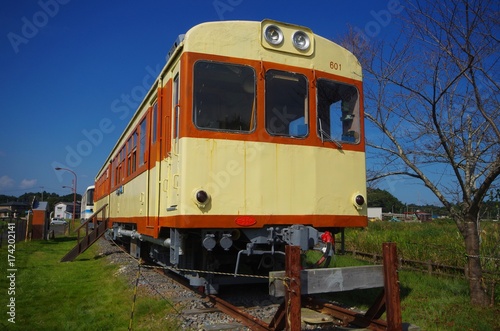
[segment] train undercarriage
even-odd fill
[[[333,236],[330,231],[320,231],[310,226],[301,225],[281,226],[271,226],[255,229],[251,228],[237,229],[181,229],[175,228],[163,229],[162,233],[169,232],[169,236],[162,238],[155,238],[138,233],[132,224],[121,224],[115,223],[107,234],[108,238],[121,242],[128,246],[132,256],[149,260],[168,268],[189,280],[190,285],[194,287],[204,287],[206,293],[213,294],[217,293],[220,285],[259,283],[268,282],[267,276],[270,271],[284,270],[284,251],[286,245],[300,246],[302,251],[317,250],[322,252],[322,257],[318,263],[329,260],[334,253]]]

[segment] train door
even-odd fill
[[[160,179],[161,181],[159,195],[159,216],[163,216],[169,206],[169,195],[170,197],[169,181],[171,161],[171,125],[172,91],[172,80],[168,79],[165,84],[165,86],[160,89],[160,98],[159,102],[160,106],[161,128],[162,131],[161,136],[161,160]]]
[[[171,191],[169,195],[169,205],[167,209],[169,211],[176,211],[179,203],[180,187],[180,169],[179,146],[180,118],[180,111],[181,111],[179,103],[180,99],[180,84],[179,65],[178,63],[173,72],[172,93],[172,119],[171,123],[172,127],[171,132],[172,135],[171,140],[171,152],[169,178],[170,183],[169,188]]]
[[[161,151],[161,136],[160,138],[161,119],[158,100],[155,100],[150,109],[150,123],[151,123],[149,131],[150,141],[149,166],[149,170],[148,201],[148,218],[147,222],[148,232],[152,231],[153,234],[156,235],[156,228],[158,223],[159,201],[159,196],[161,180],[161,161],[160,157]]]

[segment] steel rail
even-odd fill
[[[214,295],[207,295],[208,299],[221,311],[230,316],[236,319],[241,323],[248,327],[253,331],[273,331],[274,329],[269,327],[268,323],[265,322],[254,316],[249,314],[226,301]]]
[[[383,331],[388,330],[386,321],[378,319],[370,319],[362,314],[336,305],[331,303],[318,300],[311,297],[307,297],[302,299],[302,305],[304,308],[308,308],[334,317],[342,322],[342,326],[347,326],[350,324],[360,327],[368,328],[372,330]]]

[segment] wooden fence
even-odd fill
[[[408,270],[423,271],[429,274],[434,274],[454,276],[459,275],[465,275],[465,268],[461,267],[445,265],[433,262],[431,260],[425,261],[419,261],[407,259],[399,258],[399,263],[400,267]],[[359,257],[365,260],[373,261],[375,263],[382,261],[382,255],[372,253],[368,253],[354,250],[345,250],[345,254],[346,253],[353,255],[353,257]],[[483,271],[484,274],[500,280],[500,273],[493,272],[488,270]]]
[[[426,272],[431,275],[441,275],[457,277],[458,276],[467,277],[464,267],[451,266],[435,263],[431,261],[418,261],[399,258],[399,267],[408,270]],[[490,298],[490,304],[494,305],[496,287],[500,280],[500,273],[487,270],[483,270],[485,282],[489,284]],[[383,260],[382,255],[357,251],[344,250],[344,253],[352,254],[354,258],[357,257],[377,263]]]
[[[15,238],[15,243],[25,241],[28,232],[27,229],[27,219],[4,219],[0,221],[0,248],[8,243],[10,239]]]

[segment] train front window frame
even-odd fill
[[[308,81],[305,75],[295,73],[276,70],[267,70],[265,77],[266,90],[265,99],[265,115],[266,129],[269,134],[276,136],[284,136],[298,138],[304,138],[308,136],[309,132]]]
[[[360,142],[360,98],[358,89],[355,86],[328,79],[320,78],[316,82],[317,90],[317,133],[322,141],[332,141],[341,147],[340,143],[357,144]]]
[[[245,65],[204,60],[199,60],[194,64],[193,73],[194,81],[193,96],[193,122],[198,129],[203,130],[220,131],[234,133],[249,133],[254,131],[256,123],[256,75],[253,67]]]

